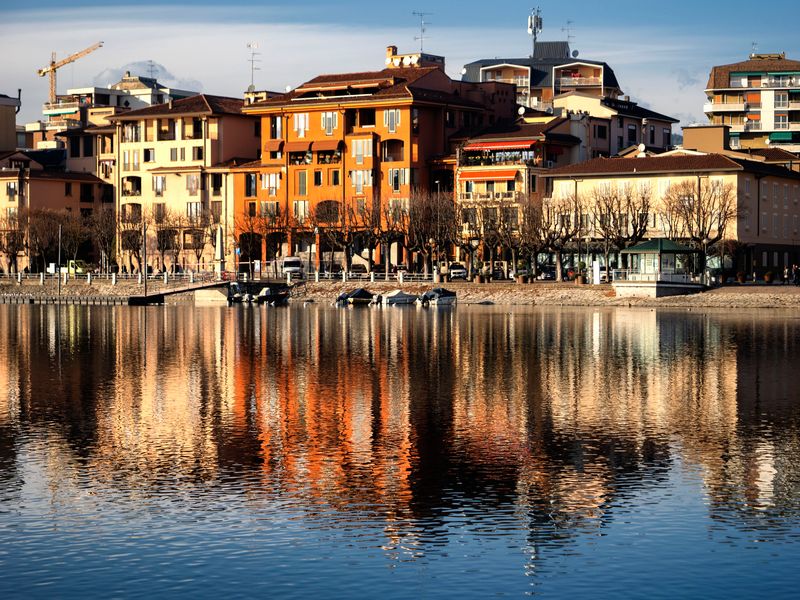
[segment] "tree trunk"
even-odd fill
[[[556,271],[556,282],[563,282],[562,267],[562,251],[560,248],[555,250],[554,255],[555,253]]]

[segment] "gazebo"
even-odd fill
[[[640,296],[657,297],[686,294],[702,291],[705,287],[692,276],[690,269],[691,257],[701,252],[667,239],[660,238],[643,242],[622,251],[628,258],[629,269],[614,271],[613,285],[618,296]]]

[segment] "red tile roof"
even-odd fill
[[[109,121],[120,121],[140,119],[144,117],[169,116],[227,114],[242,115],[243,99],[200,94],[191,97],[175,100],[171,102],[151,106],[108,117]]]
[[[738,151],[740,152],[745,152],[762,157],[768,162],[777,162],[781,163],[792,162],[800,162],[800,158],[797,155],[780,148],[760,148],[756,149],[748,149]]]
[[[706,171],[739,171],[744,170],[741,164],[729,158],[719,154],[705,154],[703,155],[680,155],[658,156],[639,158],[598,158],[577,164],[553,169],[544,175],[548,177],[610,175],[689,172]]]

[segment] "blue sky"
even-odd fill
[[[71,87],[106,84],[128,66],[147,74],[142,65],[151,60],[158,65],[158,76],[174,86],[239,97],[250,81],[246,42],[258,41],[261,62],[255,76],[256,88],[278,90],[297,85],[318,74],[382,68],[385,46],[395,44],[402,52],[416,49],[419,21],[412,11],[429,11],[425,50],[446,56],[448,74],[457,79],[463,64],[479,58],[525,56],[531,51],[525,18],[535,3],[512,0],[503,2],[427,0],[417,4],[346,0],[322,2],[173,0],[162,2],[113,3],[108,0],[37,0],[33,8],[17,0],[0,0],[0,20],[5,24],[0,39],[0,55],[15,58],[0,66],[0,93],[15,95],[17,87],[24,89],[20,122],[38,119],[47,93],[47,80],[36,77],[36,69],[47,64],[51,50],[62,57],[102,39],[105,47],[59,71],[59,93]],[[566,39],[569,20],[573,46],[585,58],[607,61],[615,71],[625,93],[649,107],[688,122],[702,120],[703,90],[711,66],[745,59],[756,41],[760,52],[786,51],[789,57],[800,58],[800,41],[791,22],[797,11],[795,1],[771,0],[761,18],[755,13],[759,5],[734,0],[724,4],[676,0],[668,4],[626,0],[612,3],[578,1],[541,4],[544,21],[543,40]]]

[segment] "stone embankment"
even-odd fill
[[[800,308],[800,287],[777,285],[740,285],[720,287],[699,294],[661,298],[617,298],[611,285],[598,286],[548,282],[529,284],[501,283],[478,284],[456,282],[443,285],[457,293],[459,304],[493,304],[511,306],[610,306],[674,307],[681,308]],[[351,281],[346,283],[336,282],[309,283],[298,287],[295,297],[299,300],[309,300],[317,302],[333,302],[339,294],[361,286],[378,295],[399,288],[397,282],[361,282]],[[420,294],[434,286],[429,283],[408,283],[401,286],[404,291],[414,294]]]

